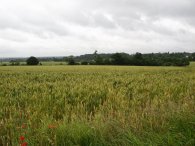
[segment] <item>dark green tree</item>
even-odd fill
[[[76,65],[76,63],[73,57],[74,56],[70,56],[68,59],[68,65]]]
[[[142,66],[140,65],[145,65],[145,60],[144,62],[143,55],[141,53],[137,52],[133,57],[133,64],[135,65]]]
[[[192,53],[191,56],[191,61],[195,61],[195,53]]]
[[[27,65],[38,65],[39,63],[39,61],[36,57],[32,56],[26,60]]]
[[[139,60],[143,59],[143,57],[141,53],[137,52],[134,56],[135,59]]]
[[[82,60],[81,65],[87,65],[90,64],[86,61],[83,61]]]
[[[125,65],[125,57],[122,57],[124,56],[120,53],[116,53],[111,56],[113,66],[114,65]]]
[[[95,64],[98,65],[103,65],[104,64],[103,59],[100,55],[97,55],[95,59]]]

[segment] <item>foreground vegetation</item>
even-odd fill
[[[195,145],[195,62],[190,67],[141,67],[81,66],[38,66],[34,67],[30,66],[11,66],[0,67],[0,141],[0,145],[8,145],[16,146],[25,142],[30,146],[47,145],[66,145],[95,146],[156,145]]]

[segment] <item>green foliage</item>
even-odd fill
[[[108,58],[104,58],[103,56],[99,55],[96,54],[96,57],[93,64],[92,62],[91,64],[102,65],[127,65],[146,66],[185,66],[189,65],[189,60],[191,60],[184,55],[186,54],[178,53],[170,53],[172,54],[167,53],[159,54],[142,54],[137,52],[136,54],[132,55],[131,55],[124,53],[117,53],[113,54]]]
[[[122,56],[124,55],[120,53],[116,53],[112,55],[111,58],[112,59],[111,64],[116,65],[125,65],[126,63],[127,58],[124,57],[126,56]]]
[[[32,56],[26,60],[27,65],[38,65],[39,64],[39,60],[35,57]]]
[[[99,65],[103,65],[104,63],[103,58],[101,56],[97,55],[95,59],[95,64]]]
[[[192,53],[188,56],[190,61],[195,61],[195,52],[193,53]]]
[[[63,64],[77,65],[81,64],[82,65],[89,65],[87,64],[94,65],[122,65],[141,66],[185,66],[189,65],[189,61],[195,61],[195,53],[185,53],[187,52],[179,53],[156,53],[144,54],[138,53],[130,55],[126,53],[103,54],[98,54],[96,50],[93,54],[87,54],[79,56],[59,57],[39,57],[38,60],[41,61],[42,65],[65,65]],[[6,65],[24,65],[26,61],[26,58],[4,58],[6,59],[1,59],[1,65],[6,62]]]
[[[12,66],[16,66],[20,65],[20,62],[19,61],[11,60],[10,63]]]
[[[81,65],[87,65],[90,64],[86,61],[83,61],[82,60]]]
[[[138,52],[134,54],[130,55],[126,53],[122,53],[106,54],[98,54],[96,50],[93,54],[87,54],[79,56],[71,56],[74,58],[75,62],[82,62],[86,63],[87,62],[91,65],[127,65],[146,66],[185,66],[189,65],[189,61],[193,61],[195,57],[194,56],[195,53],[185,53],[187,52],[179,53],[158,53],[142,54]],[[64,57],[64,59],[62,60],[68,61],[69,57]],[[49,59],[52,60],[52,58]]]
[[[73,57],[71,57],[73,56],[69,57],[67,61],[68,61],[68,65],[76,65],[76,63]]]

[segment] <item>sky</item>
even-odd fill
[[[125,52],[131,54],[138,52],[144,53],[159,52],[195,52],[195,0],[0,0],[0,57],[17,57],[40,56],[61,56],[78,55],[92,53],[96,50],[100,53],[104,53]]]

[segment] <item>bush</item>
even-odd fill
[[[33,57],[28,58],[26,61],[27,65],[38,65],[39,64],[39,60],[35,57],[31,56]]]
[[[20,64],[20,62],[16,61],[10,61],[10,65],[13,66],[19,66]]]
[[[76,65],[76,63],[74,59],[73,58],[69,58],[68,61],[68,65]]]
[[[86,65],[90,64],[86,61],[84,61],[80,63],[82,64],[80,65]]]
[[[2,63],[2,66],[6,66],[8,65],[4,63],[3,65]]]

